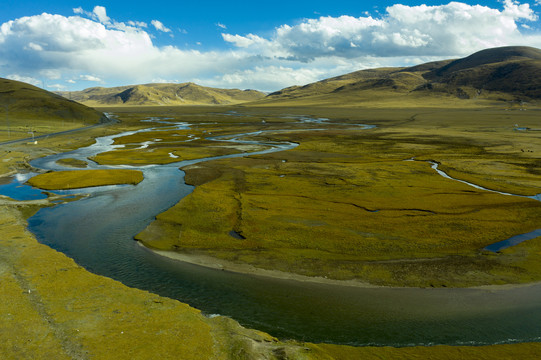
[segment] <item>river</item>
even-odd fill
[[[139,245],[132,238],[153,221],[156,215],[171,207],[192,191],[193,187],[185,184],[179,167],[214,159],[210,158],[141,167],[119,166],[101,166],[87,159],[93,155],[116,148],[113,140],[130,132],[101,138],[93,145],[70,152],[50,156],[32,161],[32,166],[49,170],[64,170],[56,161],[62,158],[76,158],[89,162],[89,168],[130,168],[143,170],[144,180],[138,185],[100,187],[56,192],[62,194],[88,194],[85,198],[42,209],[29,220],[29,228],[41,242],[68,255],[89,271],[115,279],[127,285],[176,299],[200,309],[210,317],[218,314],[232,317],[243,325],[265,331],[275,336],[306,341],[356,345],[401,346],[446,344],[455,345],[476,345],[536,341],[541,340],[541,283],[517,287],[454,289],[386,288],[365,288],[262,277],[212,269],[164,258]],[[267,150],[256,152],[261,153],[286,150],[297,146],[292,143],[260,143],[241,139],[250,134],[232,135],[215,139],[267,146]],[[178,122],[177,129],[188,129],[190,124]],[[325,123],[324,119],[315,119],[318,126]],[[237,154],[217,158],[244,156]],[[303,116],[299,121],[310,121]],[[140,130],[155,131],[160,128]]]

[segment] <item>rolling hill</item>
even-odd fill
[[[391,103],[401,106],[416,104],[445,102],[470,99],[475,100],[532,101],[541,100],[541,50],[529,47],[503,47],[480,51],[462,59],[437,61],[406,68],[384,68],[363,70],[305,85],[289,87],[270,94],[262,100],[256,103],[260,105],[297,104],[307,105],[322,104],[347,105],[363,103]]]
[[[257,100],[264,97],[266,94],[253,90],[223,89],[211,88],[198,85],[193,83],[171,84],[159,84],[151,84],[127,86],[109,88],[97,87],[89,88],[81,91],[71,92],[59,92],[58,94],[89,106],[125,106],[144,105],[148,106],[163,105],[184,105],[235,104]]]
[[[20,121],[63,121],[68,120],[72,122],[77,122],[89,124],[101,122],[107,120],[102,113],[76,102],[68,100],[58,95],[26,83],[2,78],[0,78],[0,110],[3,118],[7,109],[9,117],[12,121],[22,120]]]

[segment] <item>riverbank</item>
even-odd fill
[[[0,358],[7,359],[109,359],[147,359],[151,358],[170,359],[286,359],[403,359],[420,358],[443,359],[501,359],[534,358],[541,352],[541,343],[466,347],[443,346],[398,348],[356,347],[280,341],[260,332],[243,328],[234,321],[223,317],[206,318],[197,310],[177,301],[139,290],[130,288],[110,279],[89,273],[64,255],[38,243],[25,228],[26,224],[20,213],[21,205],[4,206],[0,207],[0,225],[4,234],[0,239],[0,282],[2,290],[0,296]]]
[[[120,354],[117,358],[145,358],[157,356],[164,358],[287,358],[341,359],[376,358],[404,358],[421,357],[438,359],[453,358],[534,358],[541,350],[540,343],[471,347],[452,347],[446,346],[399,348],[384,347],[378,348],[367,347],[361,348],[334,345],[280,342],[256,331],[243,329],[236,322],[220,317],[212,318],[223,325],[210,325],[197,310],[185,311],[187,305],[142,291],[131,289],[111,280],[94,275],[89,278],[88,273],[72,262],[67,265],[58,258],[55,251],[41,244],[37,250],[35,239],[23,243],[18,234],[14,233],[9,246],[22,243],[21,251],[29,250],[22,263],[3,257],[1,276],[23,274],[24,278],[13,287],[9,276],[2,280],[2,286],[10,290],[4,292],[5,303],[14,305],[1,313],[13,315],[13,319],[2,318],[2,331],[7,333],[9,329],[16,329],[9,335],[7,345],[0,353],[4,358],[39,358],[41,353],[50,358],[110,358],[112,349]],[[25,308],[17,312],[14,308],[23,303],[29,289],[33,295],[39,290],[39,296],[32,299],[28,308],[37,308],[38,317],[30,321],[24,317],[32,312]],[[215,336],[213,344],[188,336],[184,339],[184,332],[190,332],[192,327],[197,334],[200,328],[208,329]],[[28,339],[53,350],[39,353],[40,347],[34,344],[24,346]],[[152,304],[167,304],[168,311],[156,311]],[[45,324],[45,330],[33,329],[28,323],[41,323]],[[70,335],[81,331],[80,324],[84,325],[85,335],[80,337]],[[2,253],[11,253],[12,249],[2,242]],[[42,278],[44,283],[33,285],[28,278],[37,281]],[[1,225],[14,223],[13,218],[8,217]],[[205,352],[198,353],[206,345],[212,349]],[[144,325],[147,321],[153,324],[148,331]],[[203,339],[208,338],[206,330],[201,333]],[[123,338],[124,334],[130,334],[129,339]],[[100,339],[108,339],[100,345]],[[156,349],[163,344],[164,349]],[[192,348],[191,352],[183,347]],[[24,229],[24,220],[20,225]],[[131,306],[134,301],[138,306]],[[12,324],[23,324],[17,327]],[[123,329],[129,328],[129,333]],[[49,339],[50,343],[42,340]]]
[[[216,258],[202,253],[184,253],[172,251],[166,251],[147,247],[142,243],[138,241],[139,245],[154,253],[171,259],[196,265],[214,269],[242,274],[259,276],[280,279],[293,280],[303,282],[310,282],[322,284],[359,287],[368,288],[377,288],[381,287],[357,280],[338,280],[315,276],[316,277],[305,276],[298,274],[276,270],[271,270],[259,268],[249,264],[243,263],[237,263],[223,259]]]
[[[0,306],[0,358],[8,359],[110,359],[113,351],[116,359],[181,358],[185,359],[210,358],[234,358],[237,350],[255,357],[270,353],[275,349],[290,346],[260,332],[244,329],[232,320],[224,318],[207,318],[197,310],[179,302],[143,291],[129,288],[116,281],[89,273],[66,256],[38,243],[25,228],[26,224],[18,209],[27,205],[0,206],[0,223],[3,235],[0,240],[0,272],[2,291]]]
[[[448,119],[436,128],[440,133],[429,138],[426,133],[427,122],[415,126],[409,123],[402,135],[394,125],[366,131],[337,128],[328,131],[284,132],[265,136],[277,141],[291,141],[301,143],[295,150],[236,159],[225,159],[184,167],[186,183],[196,186],[193,192],[170,209],[158,215],[153,223],[135,237],[151,248],[209,255],[235,263],[245,263],[258,268],[340,280],[357,279],[375,285],[418,287],[469,287],[494,284],[530,283],[541,280],[541,268],[536,261],[541,238],[533,239],[522,245],[496,253],[481,250],[495,242],[540,228],[541,203],[532,199],[503,195],[474,188],[459,180],[444,178],[426,162],[403,161],[416,154],[424,160],[453,156],[473,165],[468,171],[473,171],[478,163],[492,164],[492,173],[487,171],[483,176],[490,179],[492,188],[500,189],[501,185],[533,194],[540,192],[535,159],[517,159],[517,154],[488,153],[503,141],[512,142],[518,152],[530,138],[516,137],[510,140],[502,118],[497,131],[491,131],[494,145],[488,142],[488,132],[482,126],[474,133],[466,131],[468,124],[454,124]],[[425,143],[414,142],[415,134],[423,138]],[[466,142],[460,135],[472,137]]]
[[[244,263],[237,263],[223,259],[213,257],[203,253],[183,253],[175,251],[168,251],[150,248],[138,241],[139,246],[143,247],[149,251],[161,256],[178,261],[213,269],[247,275],[254,275],[259,277],[263,277],[321,284],[363,288],[398,288],[393,286],[375,285],[358,279],[352,280],[339,280],[316,276],[311,277],[293,273],[276,270],[270,270],[256,267],[252,265]],[[540,285],[541,281],[536,282],[515,284],[485,285],[473,286],[469,289],[477,289],[497,291],[511,290],[521,288]]]

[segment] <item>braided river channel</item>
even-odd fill
[[[88,194],[77,201],[62,202],[52,207],[43,208],[29,220],[29,228],[41,242],[68,255],[89,271],[115,279],[127,285],[179,300],[199,309],[208,316],[222,315],[231,317],[245,326],[258,329],[280,338],[291,338],[303,341],[356,345],[401,346],[447,344],[454,345],[473,345],[541,341],[541,284],[474,288],[441,288],[429,289],[349,286],[248,275],[199,266],[163,257],[139,245],[133,238],[152,222],[156,215],[166,210],[191,193],[193,187],[185,184],[181,167],[218,158],[245,156],[240,154],[140,167],[99,165],[88,159],[96,154],[116,148],[114,138],[134,133],[130,132],[97,139],[94,145],[32,161],[32,167],[48,170],[67,170],[55,161],[64,158],[74,158],[86,161],[91,169],[125,168],[143,170],[144,180],[137,185],[110,186],[55,192],[59,194]],[[266,150],[249,153],[254,154],[282,151],[296,147],[293,143],[256,142],[242,139],[262,132],[219,137],[219,140],[266,146]],[[187,123],[168,123],[140,131],[156,131],[160,129],[190,129]],[[324,119],[314,119],[314,126],[322,126]],[[29,193],[36,190],[27,186]],[[310,119],[299,118],[303,123]]]

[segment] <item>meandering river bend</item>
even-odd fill
[[[65,253],[90,271],[118,280],[125,284],[179,300],[200,309],[210,316],[216,314],[230,316],[244,325],[265,331],[275,336],[307,341],[357,345],[400,346],[445,344],[458,345],[475,345],[518,342],[541,341],[541,284],[513,287],[472,289],[364,288],[268,278],[212,269],[164,258],[138,245],[132,238],[153,221],[154,217],[172,206],[192,191],[193,187],[186,185],[179,167],[214,159],[209,158],[157,166],[134,167],[122,166],[101,166],[87,160],[93,155],[115,148],[114,138],[130,134],[125,133],[96,139],[96,144],[70,152],[41,158],[32,162],[33,167],[51,170],[64,170],[56,161],[62,158],[76,158],[89,162],[89,168],[135,168],[144,171],[144,180],[136,186],[120,186],[100,187],[60,192],[91,195],[82,199],[42,209],[29,220],[29,228],[37,237],[39,241]],[[258,153],[281,151],[292,148],[297,145],[290,143],[264,143],[269,149]],[[244,133],[219,139],[249,144],[262,144],[254,141],[243,141]],[[189,124],[177,123],[176,128],[187,129]],[[326,119],[313,119],[318,125]],[[303,117],[298,120],[311,122],[309,118]],[[242,156],[238,154],[219,158]],[[172,130],[169,122],[166,129]],[[141,131],[159,130],[155,128]]]

